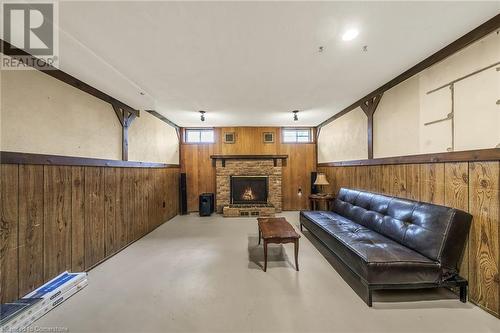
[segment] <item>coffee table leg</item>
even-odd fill
[[[264,240],[264,272],[266,272],[267,268],[267,242],[265,238]]]
[[[296,270],[299,271],[298,260],[298,255],[299,241],[297,238],[294,243],[295,245],[294,244],[295,260]]]
[[[258,232],[258,245],[260,245],[261,241],[261,232],[259,227]]]

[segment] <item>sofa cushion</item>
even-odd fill
[[[428,258],[411,249],[400,244],[376,232],[342,217],[335,213],[327,214],[323,212],[301,212],[301,219],[309,230],[314,234],[360,277],[369,284],[380,284],[423,283],[435,283],[441,280],[441,272],[439,263]]]
[[[351,268],[359,268],[357,274],[371,284],[398,283],[405,283],[424,282],[435,283],[441,280],[440,267],[439,263],[431,260],[414,251],[371,230],[352,233],[336,234],[334,237],[341,241],[348,251],[341,251],[345,257],[341,259],[351,263]]]
[[[317,211],[306,211],[302,214],[309,218],[332,234],[336,233],[351,232],[357,232],[363,230],[370,230],[360,225],[355,223],[333,212]]]

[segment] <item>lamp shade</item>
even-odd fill
[[[318,173],[317,177],[314,183],[314,185],[329,185],[329,183],[326,178],[326,175],[322,173]]]

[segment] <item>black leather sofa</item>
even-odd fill
[[[466,302],[467,294],[467,281],[458,275],[458,264],[462,254],[472,218],[468,213],[452,208],[357,190],[342,188],[333,203],[332,211],[301,211],[300,216],[300,228],[304,227],[324,244],[343,264],[349,268],[348,272],[366,287],[366,303],[372,307],[372,291],[383,289],[410,289],[415,288],[460,287],[460,301]]]

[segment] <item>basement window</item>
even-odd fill
[[[184,141],[187,143],[214,143],[214,130],[212,129],[187,129],[185,130]]]
[[[285,143],[311,143],[312,141],[312,136],[311,129],[309,128],[286,128],[288,129],[283,129],[282,134],[284,144]]]

